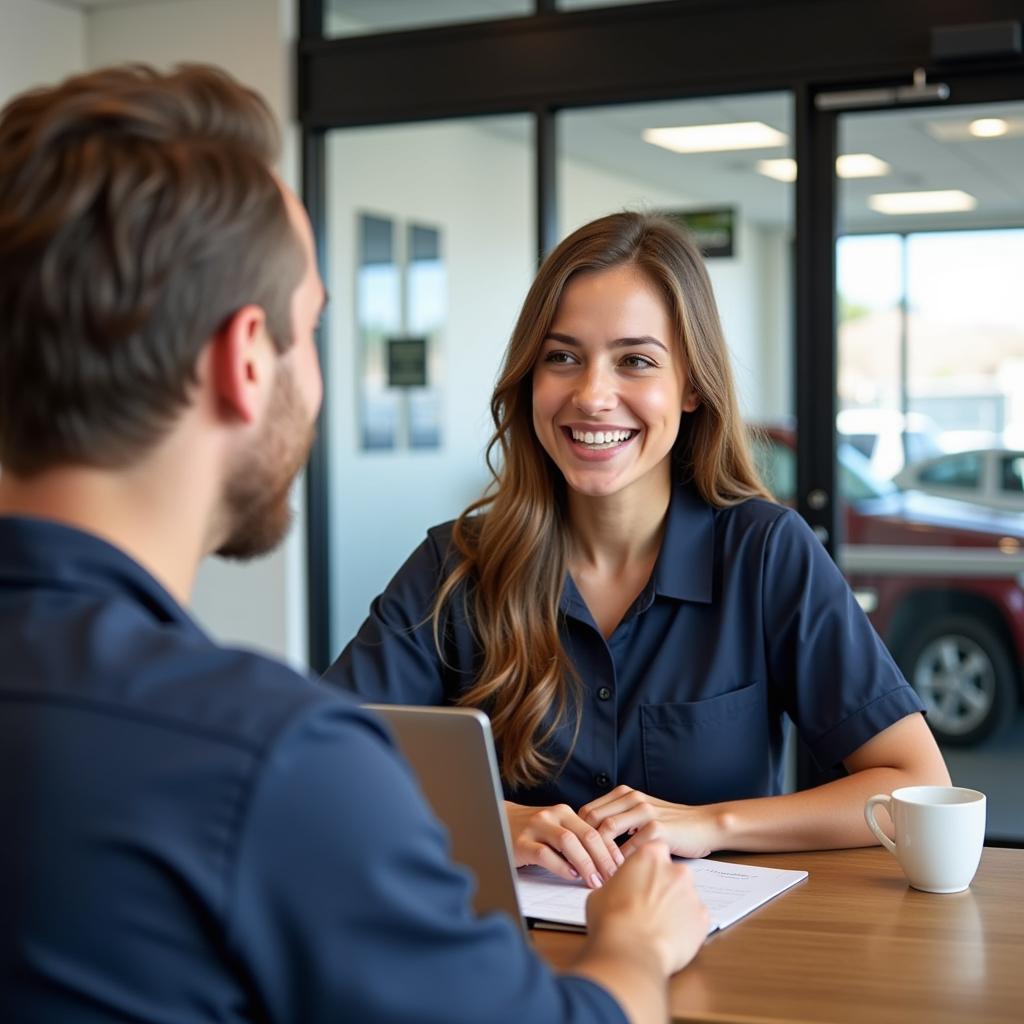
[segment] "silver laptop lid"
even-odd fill
[[[517,898],[514,866],[489,718],[476,709],[366,704],[366,708],[383,718],[393,733],[399,748],[415,773],[428,803],[449,832],[453,860],[471,869],[478,883],[473,901],[476,912],[504,911],[525,929]]]

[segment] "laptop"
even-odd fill
[[[472,870],[477,882],[473,905],[478,914],[501,910],[526,929],[517,894],[514,865],[489,717],[478,709],[368,704],[363,706],[380,716],[391,729],[398,746],[415,773],[423,793],[438,819],[446,826],[450,838],[452,859]]]

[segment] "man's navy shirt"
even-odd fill
[[[349,700],[259,655],[215,646],[156,581],[126,555],[94,537],[39,519],[0,518],[0,1019],[25,1024],[120,1022],[353,1022],[623,1021],[621,1010],[604,990],[583,978],[556,978],[525,945],[512,922],[500,914],[476,917],[470,907],[470,877],[448,862],[447,841],[381,726]]]
[[[755,498],[727,508],[711,508],[686,483],[674,484],[662,547],[650,581],[606,642],[568,573],[561,596],[559,634],[583,684],[582,719],[574,747],[571,719],[558,731],[548,751],[564,768],[556,779],[529,790],[505,789],[508,798],[537,806],[565,802],[576,809],[621,783],[675,803],[696,804],[772,795],[782,791],[784,716],[788,714],[821,767],[833,767],[887,726],[923,708],[861,610],[842,575],[801,518],[782,506]],[[433,529],[370,608],[370,615],[324,679],[371,702],[423,704],[454,703],[476,680],[481,658],[461,592],[456,594],[446,615],[442,659],[435,648],[431,612],[439,586],[453,566],[450,523]]]

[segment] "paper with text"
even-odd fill
[[[709,911],[711,922],[710,931],[727,927],[776,896],[808,877],[807,871],[760,867],[705,859],[687,860],[676,858],[679,862],[687,864],[693,873],[696,888]],[[590,891],[579,881],[566,881],[539,867],[520,868],[517,877],[517,887],[522,913],[526,918],[579,927],[585,926],[585,903]]]

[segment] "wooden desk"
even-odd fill
[[[909,888],[894,858],[879,847],[859,850],[767,855],[730,855],[724,860],[809,870],[809,879],[708,941],[693,963],[673,979],[670,998],[673,1021],[748,1024],[890,1024],[973,1024],[1024,1021],[1024,850],[986,848],[972,887],[964,893],[945,895],[925,894]],[[567,967],[585,939],[580,935],[534,931],[534,946],[555,966]]]

